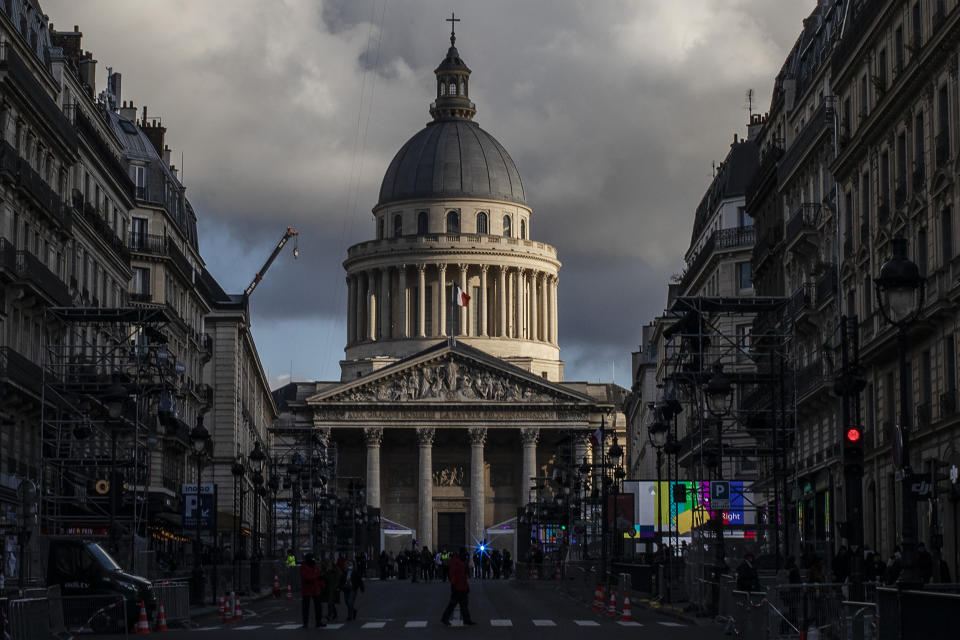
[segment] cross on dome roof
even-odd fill
[[[454,46],[456,38],[455,33],[455,23],[462,21],[456,18],[454,12],[451,13],[451,18],[446,19],[444,20],[451,23],[451,36],[450,38],[451,42],[451,46]]]

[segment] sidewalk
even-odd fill
[[[672,618],[694,625],[701,626],[708,626],[714,623],[713,618],[707,617],[699,617],[690,612],[684,610],[689,603],[662,603],[657,600],[648,598],[638,598],[635,600],[631,597],[631,604],[635,603],[644,608],[657,611]]]

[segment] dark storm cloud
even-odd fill
[[[300,230],[301,259],[279,258],[252,300],[255,326],[283,326],[285,340],[315,341],[314,326],[324,325],[326,335],[345,323],[344,261],[347,247],[375,235],[371,214],[382,176],[395,151],[426,122],[434,88],[433,70],[447,52],[450,10],[458,13],[457,48],[472,70],[471,96],[478,108],[477,122],[501,141],[516,161],[535,212],[531,236],[557,246],[563,266],[560,278],[560,336],[569,379],[590,378],[608,371],[618,352],[626,360],[640,338],[640,327],[663,309],[669,275],[681,270],[694,210],[711,179],[711,163],[724,158],[734,133],[743,134],[747,117],[744,92],[754,87],[758,112],[768,107],[772,83],[814,0],[686,0],[682,2],[576,2],[491,0],[442,6],[425,0],[289,0],[283,3],[235,0],[227,12],[219,1],[152,3],[142,0],[42,0],[43,8],[57,24],[80,24],[86,47],[105,65],[123,73],[124,97],[163,115],[175,159],[183,151],[188,194],[201,219],[201,244],[209,269],[231,291],[242,291],[288,225]],[[291,354],[270,339],[260,345],[267,368],[286,372],[289,362],[272,362],[272,352]],[[328,339],[327,359],[340,359],[344,335]]]

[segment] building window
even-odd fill
[[[480,212],[477,214],[476,225],[476,233],[481,234],[488,234],[488,223],[487,214],[484,212]]]
[[[150,270],[147,268],[134,267],[133,269],[132,280],[131,279],[134,294],[140,296],[148,296],[150,293]]]
[[[446,233],[451,234],[460,234],[460,225],[459,212],[451,210],[447,212],[446,223]]]
[[[384,236],[384,221],[383,217],[378,218],[377,235],[377,239],[382,239]]]
[[[521,219],[520,224],[520,239],[526,239],[526,221]]]
[[[753,227],[754,223],[753,219],[751,215],[746,212],[746,207],[741,206],[737,208],[738,227],[743,228]]]
[[[905,53],[903,29],[902,25],[899,25],[895,31],[895,71],[898,75],[902,71],[905,63]]]
[[[927,273],[928,252],[927,243],[927,233],[926,229],[920,229],[917,233],[917,239],[916,262],[921,276],[926,277]]]
[[[424,313],[425,335],[429,337],[433,335],[433,289],[432,285],[427,285],[425,291],[425,297],[424,302],[425,309]]]
[[[872,284],[872,279],[869,275],[864,278],[863,300],[864,298],[864,318],[869,319],[873,312],[872,306],[873,302],[873,298],[872,298],[874,290]]]
[[[887,84],[887,50],[884,48],[879,51],[877,62],[875,84],[878,96],[879,99],[886,90]]]
[[[745,355],[749,352],[750,344],[750,325],[745,324],[736,326],[736,342],[740,355]]]
[[[957,375],[956,352],[954,338],[951,333],[944,340],[944,380],[945,390],[949,393],[955,393],[957,384]],[[954,398],[954,404],[956,399]]]
[[[878,197],[880,207],[889,207],[889,184],[890,180],[889,163],[889,153],[885,151],[881,154],[880,161],[880,181]]]
[[[753,285],[752,283],[751,264],[750,262],[741,262],[736,264],[737,270],[737,278],[738,288],[742,290],[745,289],[752,289]]]
[[[919,189],[920,181],[925,180],[924,131],[924,118],[922,112],[916,116],[915,122],[914,135],[915,148],[914,153],[914,162],[916,178],[916,184]]]
[[[506,215],[503,218],[503,237],[511,237],[511,220],[510,216]]]
[[[863,173],[861,180],[861,209],[860,213],[861,223],[861,234],[860,241],[862,245],[866,246],[869,242],[870,228],[870,186],[869,173]]]
[[[912,11],[912,20],[913,38],[912,45],[914,49],[914,56],[918,55],[919,51],[917,51],[921,45],[922,35],[921,12],[920,2],[916,2],[913,6]]]
[[[948,267],[954,255],[953,243],[952,214],[952,207],[948,205],[941,211],[941,263],[944,267]]]
[[[425,210],[418,213],[417,222],[417,234],[422,236],[428,234],[428,214]]]
[[[135,189],[135,197],[140,200],[147,200],[147,190],[146,167],[142,166],[133,166]],[[86,189],[90,189],[88,185]]]
[[[402,214],[395,214],[394,218],[394,222],[393,233],[394,237],[398,237],[402,236]]]

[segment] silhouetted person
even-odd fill
[[[459,554],[451,558],[449,574],[449,578],[451,585],[451,598],[441,618],[441,622],[445,625],[450,626],[450,617],[455,607],[459,605],[461,616],[465,625],[474,625],[469,612],[468,602],[469,586],[467,578],[467,567],[466,562],[468,558],[466,549],[461,547]]]

